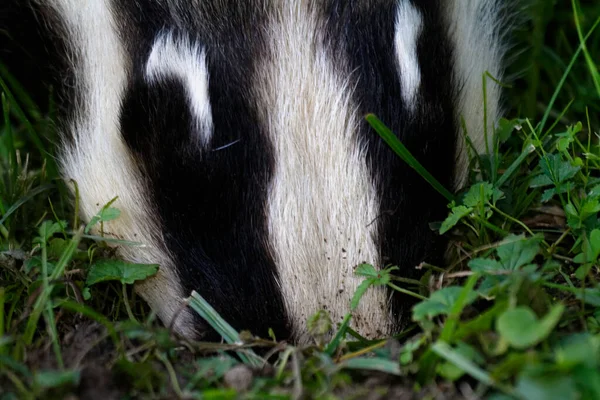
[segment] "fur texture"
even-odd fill
[[[160,263],[159,275],[137,285],[137,289],[165,323],[171,324],[187,337],[211,333],[188,309],[179,313],[183,299],[196,289],[235,327],[263,335],[272,327],[279,338],[291,337],[300,342],[308,340],[304,323],[317,309],[326,308],[337,323],[348,310],[350,300],[361,280],[353,275],[354,266],[364,261],[379,267],[398,264],[402,276],[415,277],[418,263],[440,261],[445,245],[427,224],[444,217],[445,201],[423,179],[403,163],[378,137],[362,118],[367,112],[378,115],[437,179],[450,188],[462,184],[466,178],[467,160],[461,128],[462,119],[477,151],[485,150],[485,130],[490,136],[499,111],[499,87],[488,81],[485,117],[482,80],[486,71],[500,80],[502,71],[502,0],[325,0],[317,1],[247,0],[142,0],[130,3],[113,0],[9,0],[0,8],[39,22],[39,35],[54,38],[45,62],[57,67],[49,75],[59,87],[65,111],[60,121],[63,139],[60,154],[63,176],[79,183],[83,218],[89,219],[114,196],[123,216],[104,228],[114,237],[144,243],[145,247],[120,247],[120,254],[130,261]],[[413,301],[382,289],[368,291],[353,318],[354,328],[369,338],[397,331]],[[0,20],[8,31],[21,29],[7,20]],[[34,46],[35,38],[24,38],[24,47]],[[18,65],[19,57],[8,57],[11,65]]]

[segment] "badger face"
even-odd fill
[[[117,238],[145,243],[146,247],[120,247],[120,254],[129,261],[160,264],[158,275],[137,285],[137,289],[163,321],[188,337],[205,334],[208,328],[190,311],[178,312],[183,299],[196,289],[232,326],[264,336],[271,327],[278,337],[306,341],[305,320],[318,309],[327,309],[336,323],[349,309],[350,300],[361,280],[353,275],[354,266],[364,261],[379,267],[398,264],[402,277],[414,277],[418,263],[439,260],[445,246],[427,224],[444,217],[445,200],[388,148],[364,121],[364,115],[372,112],[385,122],[429,171],[448,188],[464,183],[466,165],[461,119],[477,151],[484,149],[484,133],[497,118],[499,93],[495,85],[488,85],[485,118],[482,81],[485,72],[501,78],[501,0],[412,1],[408,0],[312,1],[251,0],[245,1],[140,0],[135,2],[100,0],[36,0],[27,4],[11,0],[8,6],[36,14],[41,27],[58,40],[63,69],[59,82],[70,82],[62,100],[67,110],[60,122],[63,141],[59,155],[64,178],[78,182],[82,215],[88,219],[113,197],[123,216],[104,227]],[[355,330],[370,338],[397,331],[412,302],[379,288],[367,292],[354,316]]]

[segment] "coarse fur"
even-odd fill
[[[511,10],[510,1],[487,0],[455,0],[446,2],[446,15],[449,33],[454,50],[454,80],[457,92],[457,120],[465,128],[475,153],[480,154],[490,150],[494,129],[501,112],[501,88],[494,80],[502,80],[504,68],[503,56],[507,51],[508,38],[510,30],[508,19]],[[465,140],[457,140],[457,158],[455,186],[460,187],[466,182],[469,159]]]
[[[415,267],[423,261],[438,262],[445,246],[428,224],[444,217],[445,200],[403,162],[376,135],[362,118],[367,112],[378,115],[437,179],[449,188],[463,185],[468,169],[462,121],[476,152],[484,151],[499,113],[499,86],[488,80],[485,103],[483,85],[485,73],[501,80],[505,0],[356,0],[289,1],[275,0],[147,0],[132,2],[109,0],[9,0],[0,9],[38,22],[39,36],[50,35],[46,61],[54,66],[47,78],[60,88],[62,146],[59,155],[63,177],[78,182],[82,217],[87,220],[114,197],[122,215],[104,226],[108,235],[146,244],[142,247],[119,247],[120,255],[129,261],[160,264],[159,274],[135,286],[163,321],[188,337],[209,336],[210,330],[190,311],[181,306],[193,289],[199,291],[232,326],[264,336],[271,327],[278,337],[307,342],[306,319],[321,307],[329,311],[335,322],[341,320],[361,279],[353,275],[354,266],[365,261],[379,268],[397,264],[403,277],[417,277]],[[353,327],[368,338],[396,332],[413,301],[379,287],[368,291],[354,314]],[[20,30],[9,20],[0,20],[7,31]],[[9,66],[18,64],[18,57],[9,57]],[[25,46],[36,41],[24,37]]]

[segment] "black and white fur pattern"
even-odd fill
[[[499,113],[499,88],[487,85],[487,128],[484,124],[483,73],[501,76],[503,0],[139,0],[11,0],[3,6],[9,15],[24,15],[35,22],[55,82],[62,107],[60,164],[64,178],[78,182],[82,215],[87,220],[116,195],[121,218],[104,226],[116,238],[145,243],[146,247],[120,247],[120,254],[129,261],[161,264],[158,276],[137,285],[137,290],[168,325],[176,314],[175,329],[188,337],[206,333],[206,328],[190,310],[178,314],[183,299],[196,289],[235,327],[263,335],[272,327],[279,338],[290,337],[303,343],[307,338],[304,322],[313,312],[325,307],[337,323],[348,310],[350,300],[361,280],[353,275],[353,268],[362,261],[378,266],[399,265],[401,276],[412,277],[419,262],[440,260],[445,246],[427,224],[444,216],[446,202],[380,140],[362,117],[369,112],[379,116],[436,178],[448,187],[463,184],[468,166],[461,126],[462,118],[476,150],[484,150],[484,127],[490,131]],[[355,329],[369,338],[395,332],[411,304],[410,300],[381,289],[367,291],[353,321]],[[7,18],[2,23],[15,31],[15,23]]]

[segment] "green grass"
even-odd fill
[[[14,80],[1,68],[2,113],[0,137],[0,399],[64,398],[71,393],[85,399],[93,394],[105,398],[206,398],[213,399],[362,398],[373,392],[428,398],[465,398],[471,395],[494,399],[600,399],[600,288],[599,284],[600,230],[600,152],[599,145],[600,117],[600,27],[600,4],[538,1],[529,8],[530,18],[518,32],[510,74],[516,77],[507,91],[507,117],[497,126],[495,153],[473,160],[472,184],[460,193],[449,194],[431,177],[421,174],[449,199],[449,216],[438,229],[452,240],[449,264],[425,267],[422,281],[402,280],[363,264],[356,271],[364,279],[341,326],[333,326],[326,312],[318,312],[307,322],[315,344],[299,348],[270,338],[257,339],[245,332],[237,333],[194,293],[189,302],[225,337],[225,344],[180,341],[157,322],[152,312],[132,293],[131,284],[156,272],[156,265],[130,265],[116,259],[107,239],[89,235],[90,224],[99,224],[119,217],[119,211],[106,204],[88,226],[80,229],[63,183],[58,180],[52,145],[56,138],[51,116],[42,113]],[[395,338],[369,341],[352,331],[352,312],[364,292],[374,285],[386,285],[421,299],[412,311],[414,324]],[[373,116],[368,120],[414,169],[422,170]]]

